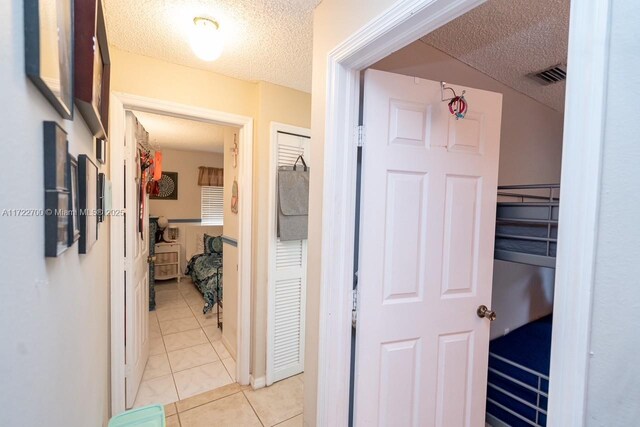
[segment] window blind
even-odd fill
[[[206,225],[223,226],[223,187],[215,186],[201,186],[201,221],[202,225]]]

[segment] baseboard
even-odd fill
[[[266,387],[266,379],[264,376],[256,378],[254,378],[251,374],[250,377],[250,383],[253,389],[255,390]]]

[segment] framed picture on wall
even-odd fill
[[[107,140],[103,138],[97,138],[95,139],[96,151],[96,158],[99,163],[104,164],[106,163],[106,152]]]
[[[105,192],[105,173],[99,173],[97,183],[97,219],[98,223],[104,222],[105,208],[104,198]]]
[[[69,172],[68,176],[69,182],[69,219],[68,246],[72,246],[80,237],[80,231],[79,216],[80,212],[79,207],[79,193],[78,170],[78,163],[76,158],[70,155],[69,156]]]
[[[158,181],[159,189],[159,193],[156,195],[150,194],[150,199],[161,200],[178,200],[178,172],[164,172],[163,170],[160,180]]]
[[[110,77],[110,58],[103,9],[101,0],[74,0],[74,12],[75,26],[74,30],[75,58],[74,62],[76,70],[74,84],[76,105],[94,135],[99,138],[106,139],[108,131],[109,95]]]
[[[24,0],[25,56],[25,72],[29,78],[63,118],[68,119],[73,119],[73,70],[74,60],[73,53],[74,49],[73,42],[73,0]]]
[[[87,155],[81,154],[78,158],[79,204],[80,213],[79,218],[80,231],[79,248],[79,253],[84,254],[88,253],[97,240],[98,236],[97,205],[98,201],[97,192],[98,168]]]
[[[68,170],[68,144],[66,132],[55,122],[49,121],[44,121],[43,126],[44,154],[44,178],[46,190],[57,190],[64,191],[68,190],[67,174]]]
[[[49,190],[45,190],[45,257],[57,257],[68,248],[69,222],[70,216],[68,215],[69,197],[68,191]]]

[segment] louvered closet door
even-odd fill
[[[273,207],[271,231],[269,288],[268,334],[267,339],[267,369],[266,384],[269,385],[275,382],[300,373],[304,370],[304,328],[306,296],[307,240],[302,240],[281,242],[276,233],[277,199],[276,181],[272,180],[273,186],[272,190]],[[278,132],[274,149],[275,165],[280,166],[292,165],[301,153],[309,166],[309,137],[293,135]]]

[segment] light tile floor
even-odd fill
[[[215,313],[202,315],[204,302],[200,293],[187,278],[179,282],[156,282],[156,311],[150,313],[150,354],[134,407],[155,403],[165,404],[167,427],[222,427],[226,426],[241,427],[302,427],[303,391],[303,373],[258,390],[252,390],[250,386],[241,386],[233,381],[235,362],[221,342],[221,333],[217,327]]]
[[[218,328],[215,311],[206,315],[202,314],[204,303],[203,297],[192,282],[188,279],[184,279],[179,283],[172,281],[156,282],[156,311],[149,313],[150,354],[135,402],[133,407],[138,407],[153,403],[169,404],[233,383],[235,372],[235,362],[221,341],[221,334]]]
[[[228,426],[239,427],[298,427],[302,426],[303,379],[301,374],[276,383],[269,387],[253,391],[250,386],[241,386],[236,383],[231,384],[165,406],[165,413],[168,427],[224,427]]]

